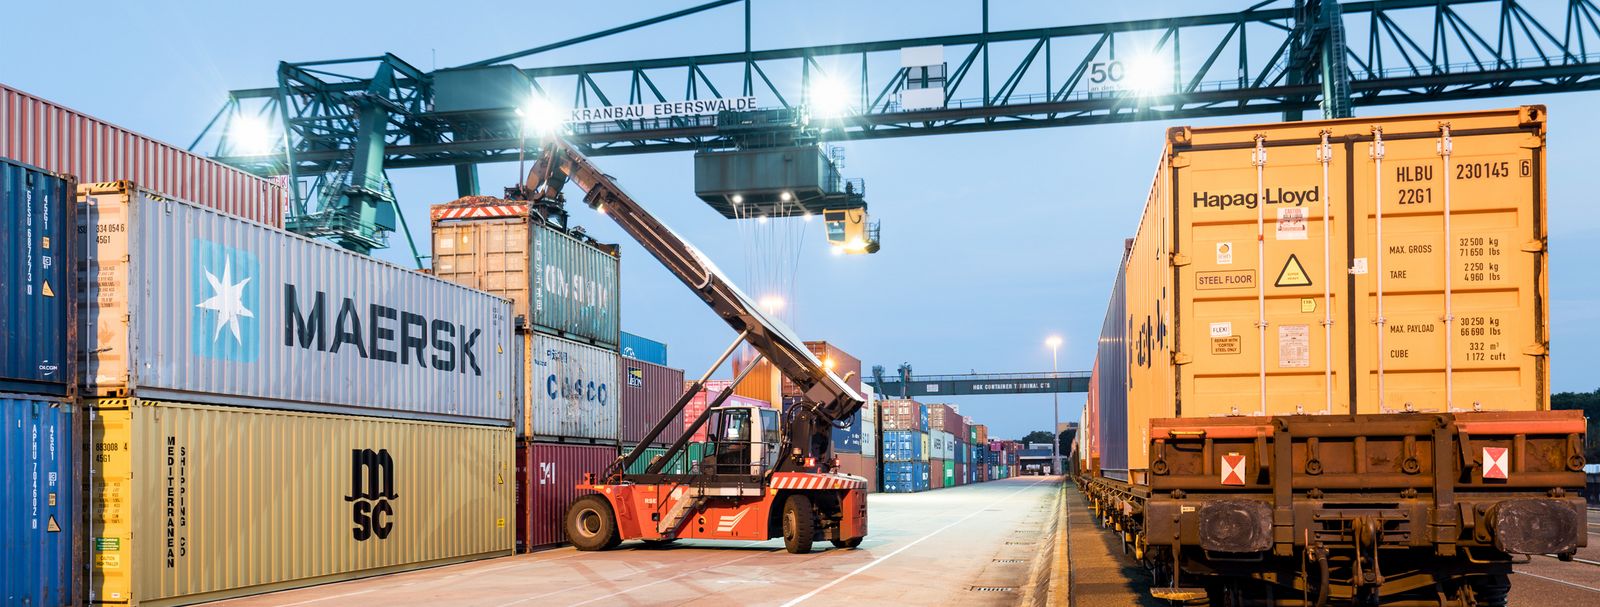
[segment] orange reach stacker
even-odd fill
[[[739,334],[735,341],[638,444],[601,473],[588,473],[579,488],[596,492],[577,499],[567,510],[564,524],[569,540],[580,550],[603,550],[633,539],[664,543],[681,538],[760,541],[782,536],[789,553],[808,553],[814,541],[826,539],[838,547],[857,547],[867,533],[866,479],[837,472],[830,433],[864,406],[864,398],[820,363],[785,325],[764,315],[711,261],[650,214],[569,144],[553,136],[541,151],[520,194],[541,205],[563,206],[562,187],[570,180],[586,193],[585,203],[612,219],[696,294]],[[728,389],[716,395],[668,451],[651,461],[643,475],[625,472],[685,407],[742,342],[759,353]],[[722,406],[738,383],[763,357],[800,390],[801,398],[780,410],[748,406]],[[710,424],[705,456],[679,475],[662,473],[667,462],[684,451],[691,435]]]

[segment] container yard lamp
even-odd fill
[[[239,116],[234,119],[227,132],[227,140],[234,154],[243,155],[263,155],[271,153],[275,147],[277,139],[267,121],[259,117],[251,116]]]
[[[521,117],[524,130],[542,137],[555,131],[561,127],[564,121],[561,110],[554,104],[542,96],[534,95],[524,107],[516,109],[516,114]]]
[[[1057,474],[1061,474],[1061,465],[1059,449],[1060,438],[1059,433],[1060,424],[1059,393],[1052,390],[1054,409],[1054,427],[1051,444],[1052,452],[1052,471]],[[1058,378],[1058,351],[1064,340],[1059,336],[1051,335],[1045,340],[1045,344],[1052,350],[1052,381]]]

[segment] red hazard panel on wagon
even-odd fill
[[[1483,447],[1483,466],[1482,478],[1487,479],[1507,479],[1509,474],[1508,457],[1508,449],[1503,447]]]
[[[1241,486],[1245,484],[1246,456],[1235,453],[1231,453],[1222,456],[1221,485],[1228,485]]]

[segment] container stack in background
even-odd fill
[[[839,463],[838,471],[867,479],[868,492],[876,492],[879,485],[879,466],[877,456],[877,397],[871,386],[862,386],[867,403],[851,418],[847,429],[832,429],[833,448]]]
[[[82,604],[80,558],[83,553],[80,487],[84,462],[79,458],[84,416],[75,401],[77,350],[75,335],[76,298],[71,275],[75,231],[71,211],[75,185],[74,178],[0,158],[0,231],[7,246],[0,247],[0,343],[0,439],[0,464],[5,472],[0,487],[0,531],[10,564],[0,574],[0,597],[15,604],[48,606]],[[0,86],[0,104],[11,91]],[[0,137],[0,148],[9,138]]]
[[[989,476],[989,465],[993,459],[988,448],[988,433],[986,425],[974,423],[971,427],[971,466],[973,482],[985,482],[991,480]]]
[[[512,553],[514,364],[508,301],[217,210],[234,206],[225,197],[186,203],[124,181],[79,185],[77,234],[93,234],[75,265],[80,292],[81,396],[91,415],[89,601],[115,603],[194,602]]]
[[[439,277],[511,299],[510,319],[516,330],[521,405],[516,416],[517,548],[524,551],[565,543],[562,521],[567,506],[580,495],[576,488],[585,473],[601,474],[616,460],[622,437],[619,300],[620,263],[617,246],[601,244],[562,223],[563,218],[525,202],[473,195],[431,208],[434,273]]]
[[[881,435],[880,450],[882,458],[882,485],[885,493],[908,493],[928,490],[931,486],[930,461],[929,415],[927,406],[912,399],[892,399],[879,402]]]

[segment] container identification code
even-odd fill
[[[1255,274],[1253,270],[1235,270],[1227,271],[1196,272],[1195,287],[1198,290],[1212,290],[1255,288]]]

